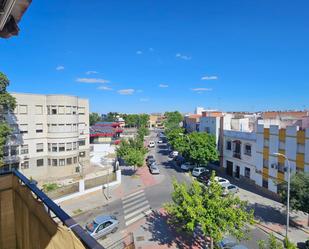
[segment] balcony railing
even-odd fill
[[[19,180],[23,184],[35,195],[37,199],[41,200],[45,206],[48,213],[52,218],[57,218],[67,227],[74,233],[86,248],[103,249],[105,249],[92,237],[72,218],[62,209],[55,203],[44,193],[31,181],[18,171],[14,169],[11,171],[0,171],[0,175],[14,174]]]
[[[239,152],[235,152],[234,150],[233,155],[233,157],[236,158],[241,159],[241,153]]]

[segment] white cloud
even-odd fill
[[[147,98],[140,98],[140,101],[143,102],[148,102],[150,100]]]
[[[210,88],[193,88],[190,90],[197,92],[211,91],[213,90]]]
[[[214,75],[210,76],[204,76],[200,79],[203,80],[218,80],[218,76]]]
[[[177,53],[176,56],[177,58],[185,60],[191,60],[192,58],[190,56],[184,55],[180,53]]]
[[[88,83],[109,83],[109,80],[107,80],[99,78],[77,78],[76,80],[77,82]]]
[[[86,73],[87,75],[94,74],[98,74],[98,72],[96,71],[87,71]]]
[[[96,89],[107,91],[110,91],[114,89],[111,88],[106,86],[100,86]]]
[[[143,52],[139,50],[137,51],[136,52],[137,55],[141,55]]]
[[[168,85],[166,84],[159,84],[159,87],[162,88],[168,88]]]
[[[60,65],[55,68],[57,69],[55,70],[60,71],[65,69],[63,65]]]
[[[118,90],[117,92],[122,95],[131,95],[136,91],[133,89],[120,89],[122,90]]]

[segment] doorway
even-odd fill
[[[235,178],[239,179],[240,177],[240,167],[238,166],[236,166],[235,174]]]
[[[226,174],[230,176],[233,176],[233,162],[227,160],[226,163]]]

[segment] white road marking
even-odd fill
[[[142,212],[150,208],[150,205],[147,205],[141,208],[136,210],[137,211],[132,212],[124,217],[125,219],[126,220],[136,215],[137,214]]]
[[[127,226],[139,220],[140,219],[141,219],[147,215],[148,215],[153,211],[150,209],[142,213],[137,216],[136,216],[133,218],[127,221],[125,224]]]

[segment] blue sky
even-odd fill
[[[116,111],[133,113],[138,112],[153,112],[177,109],[184,112],[192,111],[196,105],[228,111],[237,110],[254,111],[272,109],[298,109],[309,108],[309,1],[271,0],[219,0],[215,1],[155,0],[116,1],[96,0],[87,1],[81,0],[52,1],[34,1],[24,16],[20,24],[21,31],[18,37],[0,41],[0,70],[6,73],[11,81],[10,91],[21,92],[69,94],[89,98],[91,105],[91,111],[101,112]]]

